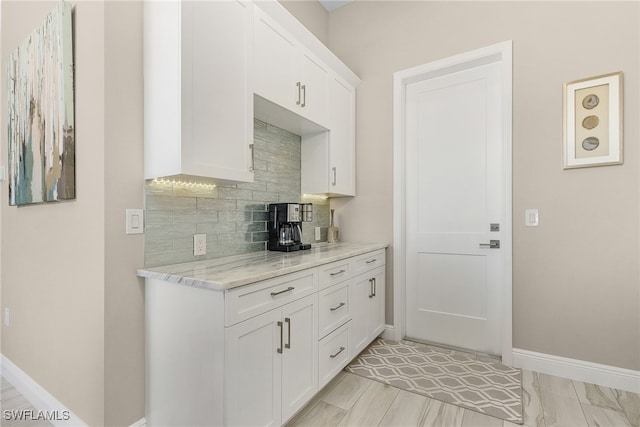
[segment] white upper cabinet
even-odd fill
[[[329,80],[329,70],[321,61],[310,52],[300,47],[299,64],[299,75],[300,89],[299,104],[302,111],[301,115],[312,121],[324,126],[328,125],[329,101],[329,92],[328,88]]]
[[[272,102],[292,111],[297,110],[298,89],[296,84],[297,80],[297,46],[293,38],[256,6],[254,14],[254,67],[255,71],[254,82],[254,89],[255,93]]]
[[[329,136],[329,154],[330,180],[327,193],[348,196],[355,196],[356,192],[355,122],[355,89],[346,82],[335,75],[331,80],[330,86],[331,108],[331,119],[330,123],[331,129]]]
[[[259,119],[302,136],[301,187],[303,193],[330,196],[356,196],[355,134],[356,127],[355,118],[356,87],[361,80],[307,29],[299,22],[276,0],[264,0],[255,3],[254,28],[255,117]]]
[[[191,175],[224,181],[253,182],[252,163],[253,119],[253,3],[240,1],[194,2],[193,1],[144,2],[145,175],[146,179],[176,175]]]
[[[355,196],[356,192],[355,131],[355,88],[336,75],[332,75],[329,83],[330,107],[330,118],[329,125],[330,131],[303,135],[301,141],[301,191],[306,194],[316,194],[334,197],[339,196]]]
[[[255,85],[254,90],[257,95],[275,104],[299,115],[314,123],[326,128],[328,124],[328,96],[329,70],[327,66],[289,33],[271,17],[256,6],[254,20],[254,59]]]

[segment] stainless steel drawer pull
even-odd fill
[[[366,264],[370,264],[375,262],[378,260],[376,259],[372,259],[367,261],[366,260]]]
[[[276,292],[271,292],[271,294],[270,294],[272,297],[275,296],[291,291],[292,291],[296,288],[294,287],[287,287],[289,288]]]
[[[330,358],[334,358],[336,357],[345,350],[345,347],[340,347],[339,351],[336,353],[332,355],[330,355]]]
[[[277,324],[280,329],[280,347],[277,349],[277,353],[283,353],[283,322],[279,321],[278,320]]]
[[[330,311],[335,311],[346,305],[346,303],[345,302],[341,302],[338,306],[331,308],[330,307]]]
[[[370,291],[369,298],[373,298],[374,296],[373,283],[373,279],[369,279],[370,287]]]
[[[285,323],[287,324],[288,330],[288,337],[287,344],[285,344],[285,348],[288,349],[292,348],[291,347],[291,323],[290,318],[285,318]]]
[[[331,273],[329,274],[332,276],[334,276],[345,273],[347,271],[343,269],[337,272]]]

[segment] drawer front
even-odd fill
[[[319,344],[319,388],[323,387],[332,379],[348,364],[351,359],[350,336],[349,330],[351,322],[349,322],[344,325],[321,340]]]
[[[298,299],[316,292],[318,288],[318,277],[317,268],[313,268],[244,286],[232,289],[225,294],[225,326],[229,326],[266,312]]]
[[[347,281],[323,290],[319,294],[319,337],[323,337],[347,321],[351,318],[349,299],[349,282]]]
[[[352,261],[352,275],[357,275],[367,271],[372,270],[378,267],[385,265],[385,260],[386,254],[384,249],[382,250],[376,251],[354,257]]]
[[[324,289],[333,285],[341,282],[351,277],[351,274],[350,270],[351,266],[349,258],[324,265],[319,267],[320,283],[320,289]]]

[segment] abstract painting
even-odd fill
[[[8,131],[9,153],[9,202],[11,206],[75,199],[75,148],[72,31],[72,11],[70,3],[60,2],[56,7],[19,47],[8,58]]]

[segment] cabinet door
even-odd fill
[[[272,102],[292,111],[300,109],[296,104],[299,99],[299,89],[296,84],[299,80],[297,78],[297,58],[298,54],[296,45],[291,36],[263,12],[255,6],[254,29],[254,89],[256,94]]]
[[[282,356],[282,421],[285,422],[306,403],[311,399],[318,389],[318,312],[317,293],[288,304],[282,308],[282,317],[284,321],[284,348]]]
[[[253,7],[251,2],[231,1],[213,2],[184,2],[183,10],[192,9],[190,22],[183,22],[183,136],[184,174],[209,177],[225,180],[253,182],[251,144],[253,144],[253,87],[252,83],[253,55]]]
[[[350,307],[352,315],[351,330],[350,328],[352,346],[354,355],[362,351],[369,343],[368,317],[370,305],[370,300],[372,297],[372,287],[371,276],[364,274],[353,279],[350,284]]]
[[[281,380],[282,376],[281,365],[282,357],[281,336],[283,325],[279,324],[281,320],[281,309],[276,309],[225,329],[226,364],[225,381],[225,425],[232,426],[281,426]]]
[[[329,193],[347,196],[356,196],[355,181],[355,89],[334,75],[330,82],[330,110],[331,117],[330,121],[329,156],[330,171],[329,176]]]
[[[329,91],[329,75],[328,68],[308,51],[301,49],[299,56],[299,73],[298,80],[302,84],[301,90],[300,109],[296,111],[304,117],[322,126],[328,127]]]
[[[370,299],[368,319],[368,325],[367,327],[370,340],[372,340],[384,331],[385,325],[385,270],[383,266],[370,272],[369,276],[373,281],[373,297]]]

